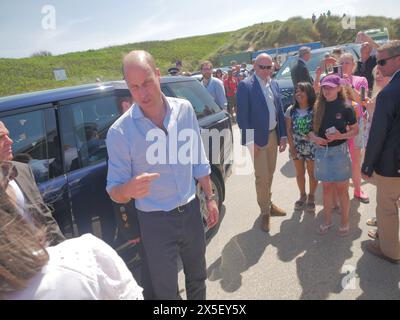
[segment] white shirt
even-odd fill
[[[9,186],[13,191],[15,195],[15,199],[17,208],[26,221],[32,224],[33,224],[32,217],[30,213],[24,210],[25,206],[25,199],[23,194],[20,188],[14,179],[9,182]]]
[[[257,80],[258,80],[265,98],[268,107],[269,113],[269,127],[268,127],[270,131],[276,128],[277,124],[277,117],[276,108],[272,91],[270,87],[271,82],[271,78],[266,82],[258,76],[256,75]]]
[[[123,261],[111,247],[101,240],[90,234],[86,234],[81,237],[67,240],[53,247],[48,247],[47,250],[50,258],[48,262],[37,275],[32,278],[27,288],[9,295],[6,299],[17,300],[128,300],[143,300],[142,288],[138,286],[131,273],[128,269]]]

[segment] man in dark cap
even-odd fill
[[[179,71],[180,72],[178,68],[176,67],[172,67],[168,69],[168,71],[169,75],[174,76],[175,76],[179,75]]]

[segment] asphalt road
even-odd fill
[[[375,257],[364,250],[365,244],[368,240],[367,231],[372,228],[366,225],[366,220],[374,215],[376,204],[375,198],[376,194],[374,185],[364,183],[363,190],[367,192],[371,200],[369,204],[363,204],[352,198],[354,188],[350,187],[351,205],[350,217],[351,223],[351,232],[348,237],[340,238],[336,234],[340,219],[340,215],[334,214],[335,227],[322,237],[315,231],[323,219],[321,186],[318,187],[316,199],[317,206],[315,215],[303,212],[294,212],[294,202],[298,199],[299,195],[295,179],[295,171],[286,151],[279,155],[272,190],[274,203],[287,211],[287,217],[272,217],[270,234],[263,232],[260,228],[259,208],[257,204],[253,173],[245,174],[242,166],[236,168],[226,184],[226,198],[222,212],[223,218],[217,232],[209,239],[206,256],[207,262],[207,299],[229,299],[370,299],[400,299],[400,266],[391,264]],[[185,297],[183,272],[179,271],[179,282],[182,296]],[[235,151],[240,150],[237,127],[235,127]]]

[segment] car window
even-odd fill
[[[37,183],[42,183],[63,173],[62,167],[61,156],[56,126],[55,111],[51,109],[39,110],[1,118],[10,133],[10,137],[14,142],[12,146],[14,156],[14,160],[26,163],[30,165]]]
[[[276,74],[275,78],[278,79],[284,78],[291,77],[291,71],[290,71],[292,67],[297,60],[297,57],[291,56],[290,56],[281,67],[277,74]]]
[[[62,122],[63,148],[67,172],[71,171],[98,163],[107,159],[107,151],[105,141],[108,129],[119,115],[115,96],[107,96],[80,102],[63,105],[60,110]]]
[[[185,99],[189,100],[194,108],[197,118],[199,119],[204,117],[221,111],[220,107],[216,104],[211,96],[207,91],[201,84],[196,81],[183,81],[185,82],[167,83],[166,85],[170,89],[174,96]],[[169,93],[168,89],[164,86],[163,90],[164,94],[168,95]]]

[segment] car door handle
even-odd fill
[[[227,121],[228,118],[224,118],[216,122],[219,124],[219,123],[223,123],[223,122]]]

